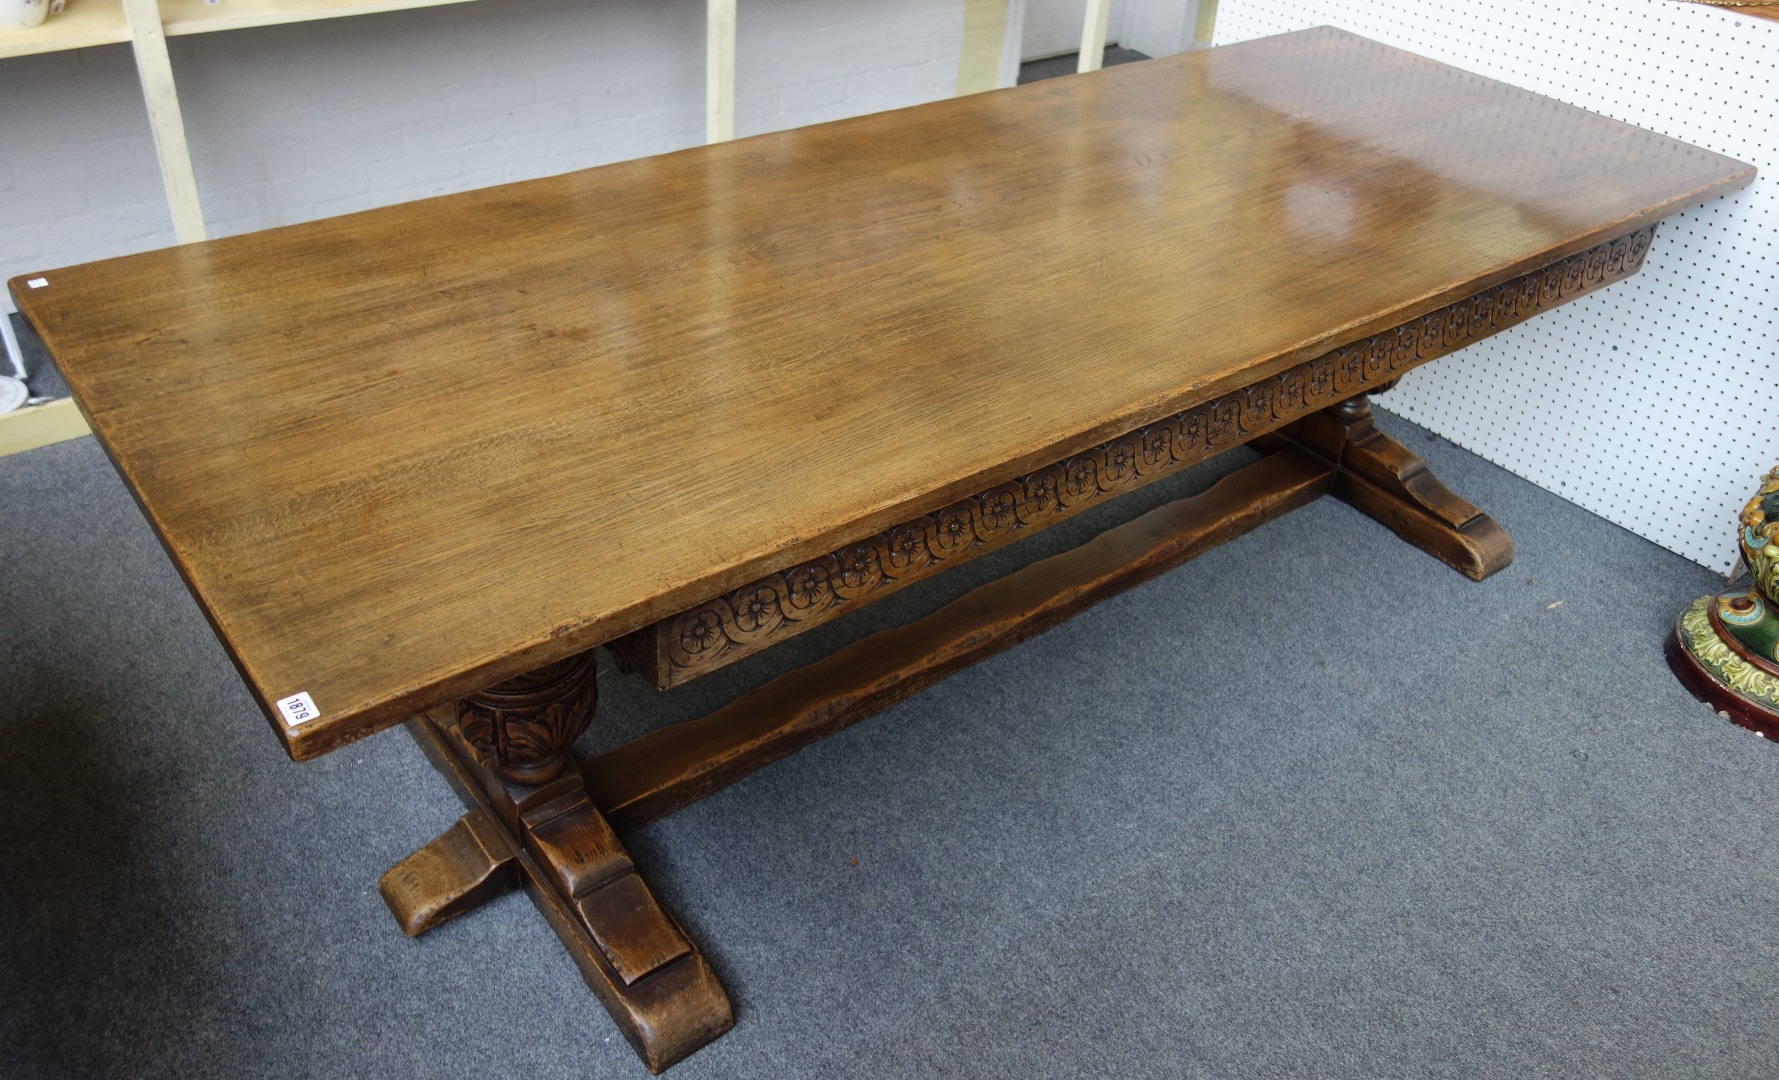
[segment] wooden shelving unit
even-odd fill
[[[206,231],[166,41],[167,37],[294,23],[469,2],[465,0],[187,0],[66,0],[66,8],[36,29],[0,32],[0,59],[112,44],[129,44],[134,54],[176,237],[180,244],[206,239]],[[707,142],[721,142],[734,136],[736,0],[707,0]],[[85,433],[86,427],[70,403],[58,402],[0,416],[0,454]],[[1025,0],[965,0],[976,5],[1001,5],[1000,26],[1007,27],[998,76],[991,72],[976,89],[1012,84],[1018,72],[1018,26]],[[1104,40],[1108,0],[1089,0],[1083,38],[1084,70],[1097,66],[1098,49],[1085,47]],[[1215,0],[1201,0],[1214,13]],[[10,307],[0,303],[0,317]]]
[[[466,2],[471,0],[216,0],[68,0],[64,10],[33,30],[0,31],[0,59],[111,44],[130,43],[135,55],[177,239],[184,244],[207,238],[165,40],[169,37],[388,12]],[[716,142],[732,137],[734,98],[734,45],[736,0],[707,0],[709,31],[707,141]]]
[[[177,242],[188,243],[206,239],[206,230],[166,41],[168,37],[354,16],[465,2],[470,0],[217,0],[68,0],[64,9],[33,30],[0,31],[0,59],[113,44],[129,44],[134,54]],[[707,140],[715,143],[733,137],[735,0],[709,0]],[[63,400],[0,415],[0,456],[86,433],[87,429],[72,401]],[[0,318],[7,318],[10,304],[0,303]],[[8,351],[17,349],[7,334]]]
[[[166,0],[158,5],[164,35],[172,36],[302,22],[468,2],[464,0],[222,0],[216,4],[201,0]],[[69,0],[64,11],[33,30],[0,31],[0,59],[132,41],[132,35],[121,0]]]
[[[65,9],[36,29],[0,32],[0,59],[109,44],[130,43],[135,55],[177,239],[181,244],[205,239],[204,223],[165,39],[169,37],[311,21],[468,2],[468,0],[122,0],[67,0]],[[733,137],[737,0],[707,0],[707,142],[718,142]],[[1083,36],[1082,71],[1098,66],[1099,49],[1087,47],[1104,40],[1108,0],[1089,0]],[[1007,86],[1017,74],[1017,32],[1006,36],[1015,60],[1010,65],[1003,56],[999,82]],[[1023,11],[1023,0],[973,0],[978,4],[1003,4],[1002,24]],[[1203,7],[1214,13],[1215,0],[1203,0]]]

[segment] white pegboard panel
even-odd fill
[[[1222,44],[1319,25],[1332,25],[1755,164],[1763,173],[1751,187],[1664,221],[1641,274],[1415,371],[1378,403],[1629,530],[1714,569],[1726,570],[1734,556],[1735,515],[1779,455],[1779,425],[1775,425],[1774,237],[1779,221],[1771,173],[1779,162],[1779,23],[1674,0],[1472,0],[1457,4],[1377,0],[1222,0],[1214,42]]]

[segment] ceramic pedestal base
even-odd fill
[[[1735,589],[1713,596],[1699,598],[1682,613],[1665,648],[1668,664],[1688,691],[1730,720],[1769,739],[1779,739],[1779,674],[1769,669],[1774,666],[1757,658],[1735,637],[1721,629],[1715,614],[1720,607],[1733,611],[1737,603],[1746,603],[1751,591],[1746,589]]]

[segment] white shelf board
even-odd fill
[[[469,0],[225,0],[212,4],[199,0],[163,0],[160,7],[164,32],[172,36],[265,26],[461,3]]]
[[[0,59],[130,41],[130,32],[119,0],[68,0],[64,12],[48,17],[42,25],[33,29],[0,31]]]

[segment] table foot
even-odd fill
[[[397,863],[379,881],[379,892],[405,934],[413,938],[519,885],[517,860],[509,840],[491,816],[478,808],[467,813],[441,835]]]
[[[651,1072],[661,1072],[729,1029],[733,1021],[728,998],[696,946],[652,894],[606,820],[591,803],[577,766],[552,784],[517,794],[512,806],[520,819],[533,897],[597,996]]]
[[[394,883],[390,907],[404,927],[423,924],[452,884],[461,886],[484,862],[476,850],[487,851],[486,861],[512,867],[510,879],[522,884],[624,1036],[651,1072],[661,1072],[729,1029],[733,1021],[729,1000],[696,945],[653,895],[602,814],[590,800],[580,769],[567,750],[592,716],[598,694],[590,651],[411,720],[408,729],[471,810],[452,830],[398,864],[383,880]],[[429,926],[475,905],[467,898]]]
[[[1336,465],[1338,472],[1333,494],[1387,526],[1400,537],[1474,580],[1481,580],[1510,565],[1514,543],[1501,527],[1475,506],[1457,496],[1430,472],[1423,460],[1375,428],[1368,396],[1360,395],[1290,426],[1265,441],[1274,445],[1297,445]]]

